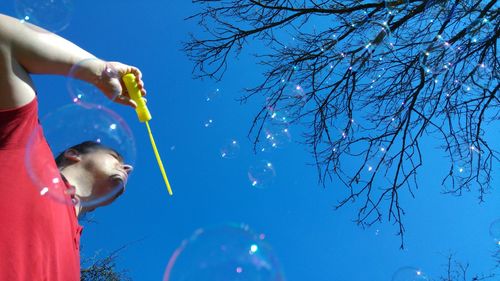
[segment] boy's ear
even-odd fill
[[[79,162],[81,159],[81,155],[77,150],[73,149],[69,149],[65,151],[64,154],[65,159],[66,159],[72,162]]]

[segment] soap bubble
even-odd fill
[[[464,83],[462,84],[461,85],[462,90],[466,93],[470,93],[473,89],[473,87],[469,84]]]
[[[209,92],[206,96],[205,101],[207,102],[211,102],[218,99],[221,95],[221,92],[219,88],[217,88]]]
[[[121,93],[119,92],[113,93],[111,97],[108,97],[92,84],[82,80],[78,79],[86,69],[96,64],[102,64],[101,60],[94,58],[90,58],[88,59],[84,59],[72,66],[67,78],[67,88],[72,101],[79,104],[92,104],[107,105],[113,102]],[[106,79],[120,79],[118,72],[112,65],[108,64],[102,74],[103,76],[107,76]]]
[[[266,103],[267,114],[266,118],[271,124],[288,126],[288,125],[296,120],[299,115],[300,110],[306,105],[308,96],[303,86],[297,83],[287,82],[282,78],[282,82],[277,92],[278,97],[272,98],[267,98]]]
[[[466,38],[473,44],[482,43],[492,38],[495,34],[495,27],[493,23],[487,18],[480,18],[475,20],[471,23],[467,29]]]
[[[300,85],[300,84],[288,82],[283,89],[284,93],[283,91],[284,97],[285,97],[291,101],[289,102],[296,103],[301,103],[305,102],[305,97],[306,99],[304,87]]]
[[[479,63],[475,70],[473,80],[477,83],[473,83],[477,86],[483,89],[491,89],[491,88],[496,86],[497,79],[496,78],[494,72],[493,67],[492,67],[485,63]]]
[[[232,159],[236,158],[239,154],[240,150],[240,146],[238,141],[234,139],[233,139],[229,141],[220,149],[220,154],[222,158],[227,159]]]
[[[292,114],[286,109],[286,105],[288,105],[289,98],[285,98],[283,103],[282,105],[280,100],[280,103],[275,103],[268,101],[266,106],[267,112],[267,120],[273,125],[283,126],[287,126],[291,123],[292,119]]]
[[[455,63],[456,63],[458,58],[458,54],[450,44],[446,41],[439,39],[431,44],[421,51],[419,58],[420,65],[424,68],[425,73],[432,75],[436,75],[445,72],[454,67]]]
[[[213,127],[214,123],[214,120],[211,118],[206,119],[203,123],[203,127],[208,128],[209,128]]]
[[[269,116],[269,120],[270,120],[272,124],[279,125],[288,125],[291,121],[291,117],[289,111],[285,110],[278,110],[274,108],[268,108]]]
[[[347,24],[349,24],[349,25],[351,29],[355,29],[363,26],[370,18],[367,10],[356,10],[349,13],[349,17],[347,17],[344,19]]]
[[[391,31],[389,26],[386,21],[369,21],[366,25],[366,30],[363,32],[362,37],[364,40],[363,44],[366,49],[374,53],[374,49],[379,46],[387,47],[387,43],[391,36]]]
[[[429,278],[419,269],[412,267],[402,267],[395,272],[391,280],[392,281],[422,281],[429,280]]]
[[[284,126],[272,126],[263,129],[264,133],[261,138],[258,146],[258,150],[262,152],[267,152],[271,151],[275,149],[282,148],[291,142],[291,138],[290,129]]]
[[[368,65],[379,64],[386,54],[387,55],[390,51],[391,47],[390,43],[391,35],[390,27],[386,21],[382,21],[368,20],[363,26],[358,29],[350,41],[350,47],[360,50],[351,55],[347,55],[341,51],[339,55],[342,61],[343,67],[350,71],[359,71],[368,66]]]
[[[270,161],[265,160],[261,160],[255,164],[250,167],[248,173],[247,173],[251,186],[255,188],[267,188],[273,184],[276,173],[274,166]]]
[[[183,241],[179,248],[175,250],[168,263],[163,280],[168,281],[199,281],[203,280],[218,281],[281,281],[285,280],[276,256],[269,244],[264,241],[265,235],[258,235],[252,232],[248,226],[243,224],[226,224],[209,228],[203,228],[196,230],[190,238]]]
[[[58,169],[54,167],[54,157],[69,148],[85,141],[93,141],[113,149],[121,155],[125,164],[134,164],[136,151],[135,142],[132,132],[123,119],[116,113],[102,106],[84,106],[73,104],[69,104],[50,113],[41,119],[43,130],[40,126],[31,135],[27,145],[25,161],[29,175],[40,195],[64,204],[71,204],[67,195],[74,195],[75,190],[66,190],[66,186],[62,180]],[[112,180],[115,185],[104,192],[100,190],[95,191],[100,193],[97,199],[81,198],[81,206],[92,208],[112,198],[121,192],[126,182],[123,175],[115,175]],[[40,143],[42,134],[44,135],[54,155],[43,157],[39,155]],[[116,176],[121,176],[119,180]]]
[[[500,246],[500,219],[498,219],[491,223],[491,224],[489,228],[489,233],[490,235],[493,239],[496,245]]]
[[[73,12],[73,0],[15,0],[15,10],[18,17],[22,22],[29,23],[39,26],[49,31],[56,33],[65,29],[69,24],[71,20]]]
[[[457,6],[458,2],[451,1],[435,0],[429,0],[425,2],[424,12],[422,14],[421,12],[420,21],[424,22],[425,21],[429,21],[429,23],[437,23],[440,27],[442,23],[448,20],[453,17],[456,13],[458,5]]]
[[[409,1],[407,0],[385,0],[385,6],[389,14],[391,14],[391,15],[399,13],[403,11],[408,7]]]

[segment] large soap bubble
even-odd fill
[[[18,17],[22,22],[30,23],[41,27],[49,31],[56,33],[65,29],[70,23],[73,12],[73,0],[15,0],[15,10]]]
[[[125,163],[134,165],[136,150],[134,137],[129,127],[119,115],[105,107],[97,105],[89,105],[83,106],[75,104],[71,104],[62,107],[46,115],[41,121],[43,127],[43,133],[55,157],[69,148],[85,141],[93,141],[115,150],[123,159]],[[32,134],[27,144],[25,161],[28,172],[40,195],[65,204],[75,204],[74,200],[68,202],[68,195],[75,195],[75,190],[68,189],[62,180],[60,172],[54,165],[54,159],[47,157],[40,159],[38,151],[42,132],[42,128],[38,127]],[[99,197],[92,199],[80,197],[82,206],[91,208],[99,205],[122,192],[127,178],[125,174],[120,178],[109,179],[117,182],[107,186],[105,191],[99,189]]]
[[[252,232],[246,224],[228,224],[219,226],[199,229],[188,239],[182,242],[181,246],[174,252],[167,266],[163,281],[199,281],[203,280],[218,281],[281,281],[285,280],[276,256],[270,246],[264,241],[265,235],[258,235]]]

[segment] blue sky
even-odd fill
[[[305,147],[295,142],[300,140],[300,127],[291,127],[292,142],[275,152],[255,155],[246,136],[261,99],[257,98],[244,105],[236,101],[243,89],[260,80],[260,72],[254,61],[246,57],[233,61],[222,82],[193,80],[191,72],[192,64],[180,50],[182,41],[188,40],[188,32],[199,32],[196,22],[183,19],[197,11],[197,7],[188,1],[91,1],[76,1],[71,22],[60,34],[103,59],[120,61],[138,66],[142,70],[148,94],[148,105],[153,117],[151,125],[174,191],[174,197],[168,196],[143,124],[139,122],[131,109],[113,105],[109,106],[127,121],[136,138],[137,158],[134,173],[129,182],[127,193],[111,206],[96,211],[92,216],[96,223],[86,224],[82,240],[84,256],[91,256],[99,249],[104,254],[126,245],[118,260],[119,267],[127,270],[134,280],[161,280],[168,262],[177,247],[197,229],[232,222],[247,224],[258,233],[265,233],[267,242],[273,247],[287,280],[342,281],[390,280],[394,272],[405,266],[417,267],[435,278],[445,271],[446,255],[454,252],[458,259],[470,263],[472,272],[489,271],[493,264],[491,253],[495,249],[488,231],[490,224],[500,217],[499,194],[495,190],[486,197],[486,202],[479,205],[475,190],[458,197],[441,194],[440,185],[447,160],[440,157],[431,138],[426,139],[424,149],[427,157],[419,174],[420,186],[414,199],[404,193],[401,202],[405,205],[406,249],[400,250],[396,227],[386,222],[363,230],[351,222],[357,213],[352,205],[334,212],[335,203],[344,196],[341,185],[330,184],[325,188],[318,185],[315,166],[307,165],[314,161]],[[35,80],[40,102],[40,114],[44,115],[72,101],[66,89],[66,79],[61,77],[38,76]],[[262,160],[272,161],[277,173],[271,186],[261,189],[252,188],[247,176],[249,167]],[[234,159],[221,159],[219,150],[232,139],[237,139],[241,148]],[[0,2],[0,12],[15,16],[14,0]],[[221,96],[208,103],[205,97],[218,89]],[[498,147],[498,133],[490,138],[492,147]],[[203,125],[210,118],[214,123],[207,128]]]

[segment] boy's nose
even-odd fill
[[[123,164],[122,166],[126,173],[129,174],[133,171],[133,166],[128,164]]]

